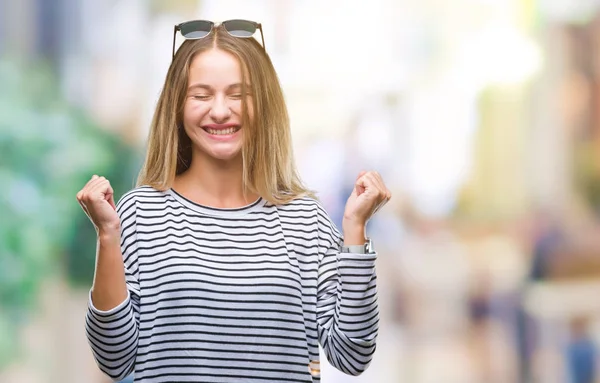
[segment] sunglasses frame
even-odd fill
[[[204,38],[208,36],[213,32],[214,28],[220,26],[218,25],[223,25],[224,29],[232,36],[238,38],[252,38],[256,32],[256,30],[260,31],[261,38],[262,44],[263,49],[266,50],[264,40],[264,36],[261,23],[249,20],[241,19],[231,19],[218,23],[208,20],[192,20],[180,23],[174,26],[173,40],[172,55],[173,60],[175,56],[175,49],[176,35],[178,31],[181,31],[181,27],[188,23],[197,22],[204,22],[210,24],[211,28],[205,36],[193,38],[189,38],[182,35],[185,39],[191,40],[195,40]],[[226,23],[233,22],[247,22],[253,25],[256,29],[252,35],[248,36],[237,36],[232,34],[226,27]]]

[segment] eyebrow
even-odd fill
[[[197,89],[212,90],[214,89],[209,85],[200,83],[196,83],[188,87],[188,91],[192,91]],[[239,83],[236,83],[229,85],[226,90],[230,90],[234,88],[241,88],[243,84]],[[250,88],[250,85],[247,85],[247,88]]]

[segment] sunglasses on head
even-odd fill
[[[180,31],[182,35],[185,39],[201,39],[211,34],[214,28],[219,25],[207,20],[194,20],[181,23],[174,26],[173,43],[173,48],[172,53],[174,59],[175,53],[175,43],[177,31]],[[238,19],[228,20],[220,23],[231,36],[242,38],[250,38],[256,33],[257,29],[260,30],[263,49],[265,48],[263,32],[261,24],[253,21]]]

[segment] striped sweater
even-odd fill
[[[378,313],[375,268],[376,255],[340,253],[342,238],[320,203],[310,198],[300,198],[284,205],[273,205],[262,199],[242,208],[218,209],[196,204],[171,189],[163,192],[147,187],[139,187],[125,194],[116,205],[121,221],[121,247],[124,260],[128,293],[126,300],[109,311],[96,310],[90,298],[86,319],[86,333],[98,367],[114,380],[122,379],[133,372],[136,382],[320,382],[319,343],[332,366],[348,374],[358,375],[368,367],[374,353],[378,327]]]

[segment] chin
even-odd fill
[[[242,142],[233,142],[221,143],[207,142],[203,140],[193,141],[194,151],[198,157],[209,160],[211,159],[219,161],[231,161],[241,157],[242,149]]]
[[[215,159],[221,161],[231,161],[241,157],[241,149],[237,149],[239,150],[229,151],[212,151],[210,152],[210,156]]]

